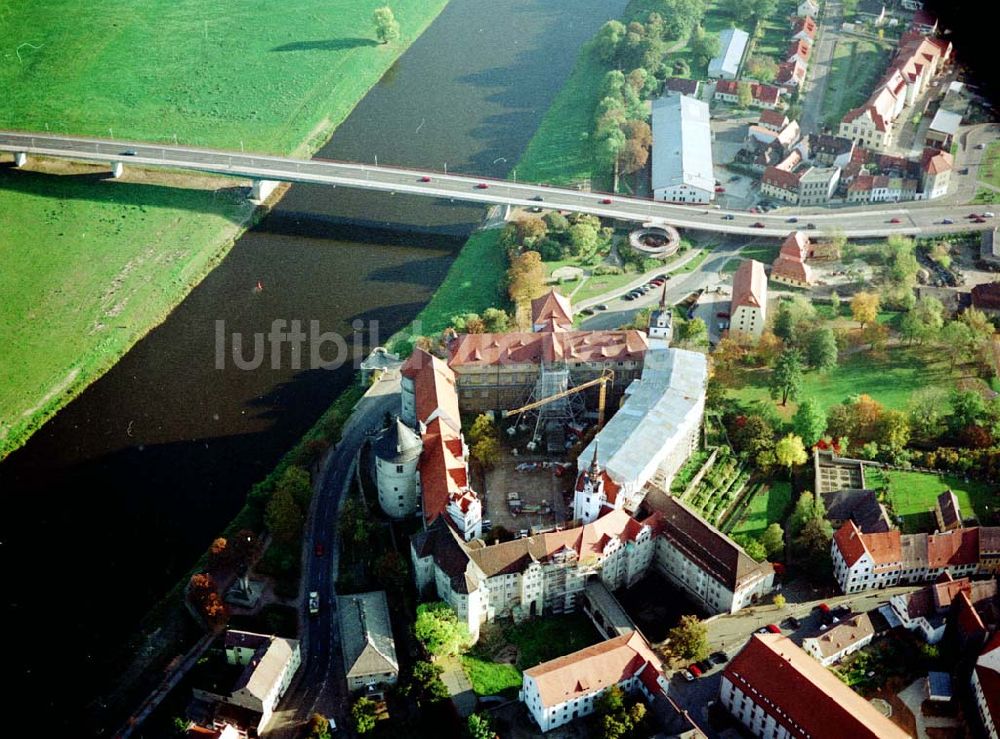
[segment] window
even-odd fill
[[[397,465],[396,468],[396,472],[399,473],[403,473],[404,469],[404,466],[402,465]]]

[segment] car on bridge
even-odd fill
[[[941,225],[950,225],[955,224],[953,220],[949,218],[943,218],[940,222]]]
[[[889,220],[888,223],[893,224],[897,224],[901,223],[901,221],[898,217],[894,217]]]
[[[790,217],[785,221],[788,223],[796,223],[798,222],[798,218],[793,216],[794,217]]]
[[[431,177],[426,175],[419,177],[419,181],[425,183],[431,182]]]
[[[603,204],[607,205],[612,204],[612,199],[610,198],[603,198],[599,201]]]
[[[722,220],[726,220],[729,221],[734,220],[734,215],[732,214],[727,214],[722,217]]]
[[[488,189],[488,186],[489,187],[487,183],[482,183],[482,182],[475,185],[476,189]]]
[[[122,157],[123,156],[136,156],[137,154],[135,150],[131,149],[127,149],[121,152]]]
[[[759,221],[752,224],[752,227],[761,229],[765,228],[765,226],[761,221],[760,223]]]
[[[320,607],[320,599],[318,591],[310,591],[308,599],[308,607],[310,615],[315,615],[319,613]]]

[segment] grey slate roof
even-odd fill
[[[338,597],[338,609],[345,670],[348,677],[388,673],[398,673],[399,668],[392,633],[386,598],[384,590]]]
[[[402,464],[413,461],[420,456],[422,449],[422,442],[419,435],[405,424],[397,417],[394,423],[377,438],[374,444],[374,451],[377,457],[391,464]]]
[[[843,489],[835,491],[821,493],[826,509],[828,519],[840,521],[852,520],[864,534],[888,532],[893,528],[884,507],[878,501],[876,492],[872,490]]]

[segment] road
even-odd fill
[[[803,106],[800,118],[800,125],[803,132],[818,133],[823,123],[820,114],[827,90],[831,72],[833,55],[837,40],[837,34],[841,19],[841,7],[837,0],[827,0],[817,21],[817,42],[814,47]]]
[[[692,293],[702,289],[711,290],[724,281],[726,276],[720,271],[728,261],[738,256],[739,251],[749,243],[743,239],[729,239],[712,250],[700,265],[691,272],[674,274],[667,283],[666,298],[667,305],[674,305]],[[620,297],[631,289],[631,284],[615,290],[615,296],[602,296],[588,300],[580,304],[579,309],[592,305],[602,304],[607,305],[607,309],[583,321],[580,327],[585,330],[598,330],[613,329],[632,321],[636,313],[642,309],[658,303],[662,294],[662,290],[652,290],[634,301],[627,301]],[[639,279],[640,284],[647,282],[647,277]],[[660,271],[669,272],[669,266]]]
[[[709,643],[713,651],[722,650],[730,658],[737,653],[756,630],[771,622],[781,627],[782,633],[801,646],[802,639],[819,633],[820,619],[814,608],[822,601],[834,608],[840,605],[848,605],[856,612],[866,612],[885,604],[895,595],[916,590],[919,586],[903,586],[822,599],[798,600],[794,593],[787,593],[788,605],[780,610],[772,606],[759,606],[709,619]],[[669,695],[706,730],[710,737],[716,737],[706,719],[707,706],[718,699],[723,667],[717,665],[700,678],[689,683],[677,675],[670,676]],[[794,630],[784,627],[781,622],[793,615],[801,620],[800,628]]]
[[[246,179],[325,184],[464,201],[532,207],[541,199],[548,208],[637,222],[659,221],[685,228],[733,234],[782,237],[789,231],[786,214],[756,214],[690,205],[678,205],[569,189],[420,170],[313,159],[309,160],[178,146],[101,139],[0,131],[0,151],[93,162],[121,163],[147,168],[162,167],[198,171]],[[851,237],[874,237],[892,234],[943,233],[992,228],[993,223],[973,224],[963,220],[969,208],[930,201],[832,209],[806,208],[800,214],[800,220],[813,224],[817,235],[836,228]],[[954,224],[942,224],[944,217],[953,220]]]
[[[348,692],[343,668],[337,619],[335,586],[339,560],[339,534],[336,523],[353,475],[358,451],[365,440],[367,431],[379,427],[386,413],[400,413],[399,375],[376,384],[358,404],[343,431],[341,440],[327,458],[304,545],[304,592],[318,591],[322,608],[317,616],[302,615],[306,623],[302,640],[304,664],[291,690],[281,701],[282,707],[268,725],[269,735],[278,739],[298,737],[298,727],[315,711],[335,718],[339,726],[344,726],[348,715]],[[316,543],[323,543],[325,556],[314,556]],[[307,606],[307,598],[303,598],[303,611]]]

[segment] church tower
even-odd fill
[[[659,340],[669,344],[672,337],[672,309],[666,303],[666,281],[664,283],[658,309],[651,313],[648,331],[648,338]]]
[[[584,523],[589,523],[598,517],[606,500],[604,485],[604,474],[598,462],[597,454],[598,448],[595,440],[593,459],[589,468],[580,474],[574,494],[574,501],[573,512],[574,518],[579,519]]]

